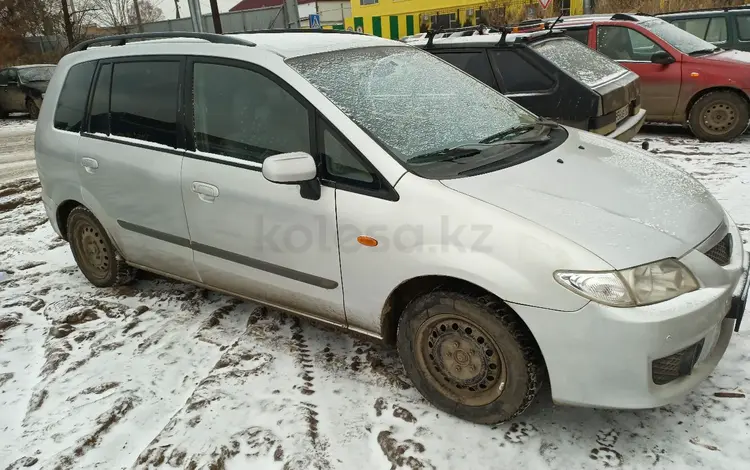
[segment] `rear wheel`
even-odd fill
[[[690,128],[694,135],[703,141],[727,141],[735,138],[744,132],[747,127],[750,114],[747,101],[735,93],[728,91],[714,91],[706,94],[698,99],[690,110],[689,119]]]
[[[506,421],[523,412],[535,398],[542,382],[544,371],[541,355],[530,333],[517,316],[502,302],[491,296],[477,298],[453,292],[437,291],[416,299],[407,306],[400,320],[398,330],[398,349],[406,371],[418,390],[437,408],[461,418],[475,423],[490,424]]]
[[[26,108],[30,118],[34,119],[38,119],[40,110],[36,103],[31,99],[27,99],[26,102]]]
[[[81,271],[88,280],[97,287],[108,287],[126,284],[134,279],[135,269],[126,264],[125,260],[119,255],[104,229],[99,222],[87,208],[80,206],[73,209],[68,216],[67,229],[67,235],[74,258]]]

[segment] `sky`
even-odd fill
[[[153,0],[154,4],[161,8],[166,19],[172,19],[176,18],[175,0]],[[241,0],[217,0],[217,2],[220,12],[225,12],[238,3]],[[181,16],[185,17],[189,16],[188,0],[178,0]],[[204,15],[210,13],[210,4],[209,0],[200,0],[201,7],[201,11]]]

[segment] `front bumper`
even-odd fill
[[[722,282],[662,303],[634,308],[616,308],[590,302],[577,312],[562,312],[521,305],[512,305],[532,331],[542,351],[550,377],[553,399],[556,403],[603,408],[633,409],[652,408],[675,402],[688,393],[712,373],[727,349],[733,330],[740,323],[747,301],[749,282],[748,270],[749,256],[739,247],[737,259],[730,267]],[[681,373],[664,384],[659,367],[686,350],[695,354],[688,359],[687,373]],[[704,255],[696,253],[689,256],[689,262],[712,263]],[[679,364],[673,364],[675,372]]]
[[[628,142],[637,134],[643,125],[646,117],[646,109],[642,109],[637,113],[627,118],[620,122],[615,130],[605,136],[624,142]]]

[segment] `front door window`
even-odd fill
[[[642,62],[650,62],[653,54],[664,51],[664,49],[653,41],[641,33],[632,29],[619,26],[599,26],[597,34],[597,50],[614,60]]]

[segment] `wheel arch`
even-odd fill
[[[741,89],[729,86],[714,86],[716,87],[711,87],[700,90],[693,95],[689,100],[685,109],[685,121],[689,122],[692,109],[696,102],[701,98],[709,93],[727,91],[735,94],[742,98],[750,109],[750,97],[744,92]]]
[[[70,199],[65,201],[58,205],[56,215],[56,220],[58,228],[62,237],[66,241],[68,241],[67,230],[68,217],[72,210],[77,207],[82,206],[86,207],[80,202],[76,200]]]
[[[381,335],[384,343],[395,346],[397,335],[398,323],[405,308],[410,301],[420,296],[436,290],[444,290],[472,295],[478,297],[491,295],[504,304],[518,319],[530,335],[537,347],[541,351],[533,333],[524,320],[501,298],[487,289],[472,282],[455,277],[443,275],[424,275],[407,280],[398,285],[390,294],[384,304],[381,313]]]

